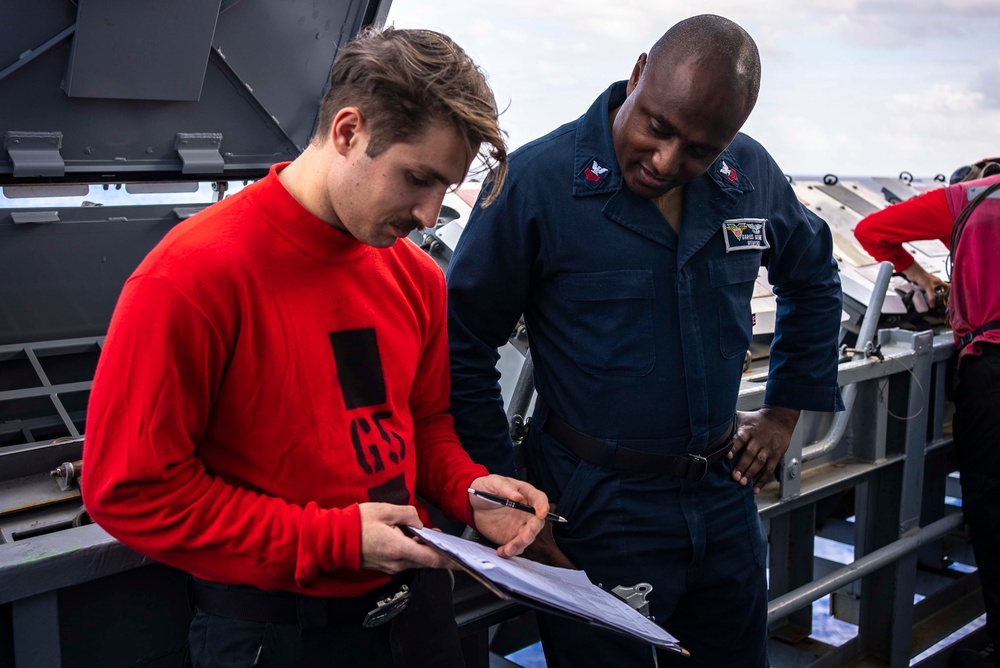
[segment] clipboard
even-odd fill
[[[521,557],[505,558],[499,556],[494,549],[478,543],[427,528],[420,529],[405,526],[400,528],[408,535],[416,537],[454,561],[491,592],[505,600],[512,600],[543,612],[563,616],[629,637],[655,647],[689,656],[672,635],[613,594],[591,583],[583,571],[548,566]]]

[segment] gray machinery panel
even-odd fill
[[[130,0],[80,0],[76,32],[73,37],[65,83],[66,95],[73,97],[175,101],[199,101],[221,0],[177,0],[167,3],[137,3]]]
[[[124,184],[128,193],[196,190],[197,182],[260,179],[275,162],[292,159],[307,145],[315,126],[317,105],[328,84],[329,68],[339,49],[364,27],[382,23],[391,3],[387,0],[341,0],[334,2],[247,0],[174,0],[150,4],[121,0],[39,0],[4,4],[0,24],[0,142],[0,183],[6,196],[0,199],[0,345],[104,335],[123,282],[160,238],[178,222],[206,205],[194,196],[175,205],[129,197],[123,205],[97,207],[64,204],[66,195],[84,195],[98,184]]]
[[[0,29],[0,128],[0,185],[51,182],[110,183],[191,178],[240,179],[260,177],[275,162],[293,158],[306,146],[314,128],[317,103],[328,81],[329,67],[339,48],[363,27],[383,21],[390,4],[388,0],[344,0],[336,2],[249,0],[181,0],[153,5],[122,0],[39,0],[5,4]]]
[[[834,185],[821,185],[815,186],[821,191],[862,216],[867,216],[881,209],[856,193],[841,185],[836,184]]]
[[[945,183],[938,179],[917,179],[904,172],[898,178],[877,177],[873,177],[872,181],[882,188],[891,193],[901,200],[906,200],[927,191],[941,186]]]
[[[792,186],[801,202],[824,219],[831,229],[834,245],[834,253],[840,265],[843,294],[863,307],[869,303],[879,265],[862,247],[854,236],[854,230],[861,219],[884,208],[897,201],[902,201],[943,185],[937,180],[896,179],[875,177],[871,178],[862,177],[826,182],[816,177],[793,178]],[[892,278],[882,306],[882,315],[901,316],[927,314],[928,308],[922,293],[912,295],[912,315],[904,297],[914,290],[913,285],[903,277]],[[937,239],[904,243],[903,247],[928,271],[947,281],[945,262],[949,252]]]
[[[874,177],[851,177],[839,180],[840,184],[856,191],[859,195],[880,208],[908,199],[919,193],[904,182],[897,179]]]
[[[820,182],[796,180],[792,185],[797,197],[804,205],[826,221],[832,232],[835,256],[855,266],[861,266],[875,262],[863,249],[854,237],[853,230],[862,216],[825,192],[822,188],[826,187]]]
[[[880,191],[880,187],[871,178],[859,177],[838,180],[838,184],[850,190],[870,204],[874,205],[876,209],[882,209],[898,198],[891,194],[887,195]]]
[[[48,209],[5,209],[0,211],[0,345],[89,336],[103,336],[106,332],[112,311],[125,281],[140,261],[175,224],[206,204],[168,205],[112,206]]]

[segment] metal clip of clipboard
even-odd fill
[[[650,614],[647,596],[652,590],[652,586],[648,583],[643,582],[630,587],[620,585],[613,588],[611,592],[645,617],[655,622],[655,618]],[[655,647],[651,647],[654,667],[658,668],[658,659]]]
[[[639,612],[650,620],[655,621],[649,611],[649,604],[647,598],[648,594],[653,590],[650,584],[643,582],[631,587],[620,585],[613,588],[611,592],[624,601],[631,607]]]

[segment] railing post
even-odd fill
[[[12,602],[14,665],[18,668],[59,668],[61,664],[60,627],[57,591],[50,591]]]

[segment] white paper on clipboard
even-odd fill
[[[425,528],[405,527],[406,532],[419,537],[422,541],[438,550],[461,565],[488,588],[502,598],[515,600],[543,611],[561,614],[623,634],[660,648],[686,654],[673,636],[616,596],[591,583],[583,571],[548,566],[521,557],[505,558],[499,556],[494,549],[462,538]]]

